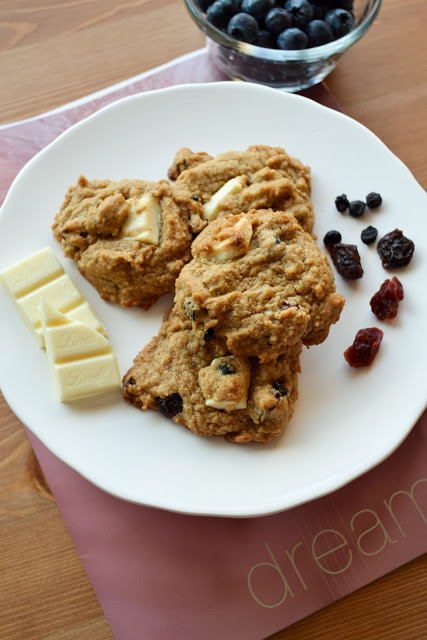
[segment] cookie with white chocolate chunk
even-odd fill
[[[262,443],[268,442],[279,435],[292,416],[298,395],[298,383],[297,376],[300,370],[299,360],[302,342],[297,342],[275,361],[264,365],[256,358],[236,357],[229,352],[225,341],[208,332],[201,340],[192,331],[190,322],[169,312],[158,334],[136,357],[133,365],[123,378],[123,396],[130,403],[143,410],[151,409],[158,410],[164,415],[201,436],[225,436],[227,440],[242,443],[254,441]]]
[[[106,180],[88,180],[81,175],[76,185],[70,188],[52,226],[54,236],[62,245],[65,256],[75,259],[81,273],[98,291],[103,299],[127,306],[139,306],[147,310],[161,295],[173,292],[175,281],[184,264],[190,260],[192,236],[185,211],[176,204],[172,196],[172,189],[167,181],[153,182],[138,180],[124,180],[117,182]]]
[[[220,154],[213,158],[203,153],[192,153],[189,149],[185,148],[178,151],[173,164],[169,171],[169,177],[176,179],[173,189],[174,197],[179,205],[188,212],[193,230],[197,232],[216,218],[229,213],[237,214],[254,208],[263,209],[285,210],[292,213],[304,229],[311,234],[314,222],[314,214],[310,198],[311,188],[311,180],[310,169],[297,159],[291,157],[281,148],[255,144],[244,151],[230,151]]]
[[[321,343],[327,337],[331,325],[338,321],[345,299],[336,292],[333,272],[327,258],[308,233],[304,231],[293,216],[287,213],[265,210],[254,210],[245,214],[224,216],[213,221],[198,235],[192,246],[193,260],[183,268],[176,283],[175,312],[183,319],[190,319],[196,335],[200,338],[211,330],[216,337],[224,339],[230,352],[237,356],[258,356],[263,363],[274,360],[301,339],[307,346]]]

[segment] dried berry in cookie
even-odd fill
[[[192,247],[193,259],[182,271],[176,284],[175,311],[182,319],[191,320],[193,328],[201,340],[210,328],[226,342],[231,354],[242,356],[257,356],[264,362],[275,359],[291,345],[302,339],[306,345],[318,344],[328,336],[330,326],[338,320],[344,303],[343,297],[336,293],[333,273],[327,258],[314,241],[298,224],[293,216],[286,213],[261,210],[238,215],[222,217],[211,223],[195,240]]]
[[[235,357],[230,354],[224,341],[213,337],[210,341],[199,340],[192,330],[189,321],[183,321],[169,312],[157,336],[137,355],[132,366],[123,378],[123,395],[126,400],[140,409],[159,410],[164,416],[202,436],[224,436],[229,440],[240,443],[255,441],[262,443],[270,441],[281,433],[292,416],[298,395],[297,376],[300,370],[299,362],[301,343],[296,344],[274,362],[262,366],[256,358]]]

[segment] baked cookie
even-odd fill
[[[308,346],[320,343],[327,337],[331,324],[337,322],[344,304],[344,298],[336,292],[333,272],[327,258],[308,233],[303,230],[291,214],[257,209],[244,214],[221,217],[208,225],[194,241],[192,247],[193,260],[183,268],[176,283],[175,310],[182,319],[191,318],[193,329],[200,339],[208,333],[224,339],[230,352],[237,356],[258,356],[263,363],[274,360],[301,339]]]
[[[179,208],[173,199],[171,186],[167,181],[151,182],[140,180],[124,180],[117,182],[106,180],[89,181],[81,175],[76,186],[70,188],[52,227],[54,236],[62,244],[65,256],[72,258],[76,261],[80,272],[97,290],[104,299],[127,306],[137,306],[147,309],[162,295],[173,292],[176,279],[184,264],[190,260],[192,236],[185,211]]]
[[[262,366],[257,358],[235,357],[229,353],[225,341],[218,338],[200,340],[192,330],[190,322],[169,312],[157,336],[137,355],[133,365],[123,378],[123,395],[126,400],[140,409],[160,410],[162,414],[201,436],[224,436],[229,440],[240,443],[255,441],[265,443],[279,435],[293,414],[295,402],[298,396],[297,375],[300,370],[299,359],[301,348],[301,341],[294,344],[274,362]]]
[[[174,197],[178,204],[187,211],[194,231],[198,232],[209,222],[223,215],[230,213],[238,214],[254,208],[261,209],[285,210],[293,214],[304,229],[311,234],[313,228],[314,216],[310,195],[311,191],[311,180],[310,169],[298,160],[290,157],[282,148],[258,145],[249,147],[246,151],[231,151],[220,154],[213,158],[203,153],[193,154],[187,147],[178,151],[173,164],[169,171],[169,178],[177,178],[173,188]]]

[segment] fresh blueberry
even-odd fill
[[[336,8],[341,8],[346,10],[350,12],[353,10],[353,6],[354,2],[353,0],[332,0],[332,5]]]
[[[323,241],[325,245],[329,245],[333,244],[340,243],[342,239],[341,233],[339,231],[335,230],[329,230],[325,235]]]
[[[366,203],[369,208],[375,208],[379,207],[382,203],[382,198],[380,194],[375,192],[370,192],[366,197]]]
[[[227,34],[231,37],[243,42],[254,43],[257,37],[259,29],[257,20],[252,15],[245,13],[238,13],[231,18],[227,27]]]
[[[207,10],[207,19],[211,24],[219,29],[225,29],[229,21],[235,13],[235,9],[234,5],[233,0],[216,0]]]
[[[280,49],[287,50],[292,50],[303,49],[307,48],[308,44],[308,39],[305,33],[301,30],[297,28],[292,27],[285,30],[277,36],[277,44]]]
[[[362,216],[365,210],[366,205],[365,202],[358,200],[354,200],[349,203],[349,214],[354,217],[358,217]]]
[[[361,239],[365,244],[369,244],[374,243],[376,239],[378,234],[378,230],[375,227],[371,226],[366,227],[361,233]]]
[[[349,204],[348,197],[344,194],[337,196],[335,200],[335,205],[338,211],[342,213],[343,212],[348,208]]]
[[[331,7],[327,4],[323,2],[322,3],[314,4],[313,0],[311,0],[310,3],[312,7],[313,11],[313,20],[323,20],[326,15],[326,14],[330,9]]]
[[[287,0],[284,6],[285,10],[289,12],[292,17],[293,27],[300,29],[304,29],[308,23],[312,20],[313,16],[313,9],[311,4],[306,0]]]
[[[284,9],[279,7],[273,7],[267,14],[265,18],[265,26],[270,32],[274,34],[278,34],[288,28],[292,26],[292,18],[290,14]]]
[[[249,14],[253,16],[259,23],[263,21],[266,15],[274,6],[274,0],[243,0],[241,4],[241,11]]]
[[[333,35],[331,30],[327,23],[322,20],[312,20],[307,26],[305,30],[306,34],[307,34],[309,47],[315,47],[323,45],[328,43],[333,40]]]
[[[234,5],[236,10],[239,11],[240,11],[242,2],[244,0],[233,0]]]
[[[339,38],[349,33],[352,29],[354,25],[354,18],[352,14],[348,11],[340,8],[336,8],[328,12],[325,17],[325,21],[330,27],[335,38]]]
[[[276,48],[276,39],[273,34],[268,31],[264,29],[259,30],[257,38],[254,44],[261,47],[268,48],[272,48],[270,49]]]
[[[213,4],[214,0],[198,0],[198,3],[200,10],[206,13],[206,12],[209,7],[209,6]]]

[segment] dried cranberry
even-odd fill
[[[385,280],[378,292],[375,293],[370,302],[370,305],[373,312],[379,319],[391,319],[397,316],[398,309],[398,302],[402,300],[404,296],[403,287],[400,281],[395,276],[391,280],[389,279]]]
[[[408,265],[412,258],[414,252],[415,246],[413,241],[403,235],[401,230],[395,229],[395,230],[387,234],[378,242],[377,249],[381,259],[383,268],[391,268],[402,267]]]
[[[339,274],[350,279],[358,279],[362,277],[364,272],[362,267],[358,250],[356,245],[339,243],[328,246],[332,260]]]
[[[160,412],[167,418],[172,418],[176,415],[182,412],[183,406],[183,402],[182,398],[179,393],[175,393],[170,395],[163,398],[159,397],[156,397],[156,402]]]
[[[344,357],[351,367],[357,368],[370,365],[374,359],[379,349],[383,336],[382,330],[374,327],[359,330],[352,345],[344,352]]]

